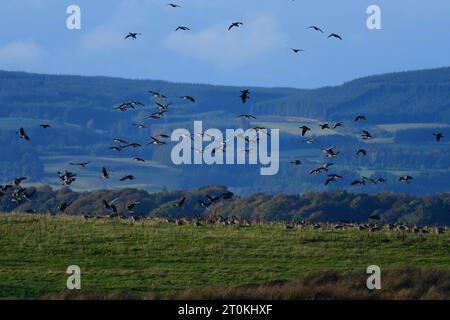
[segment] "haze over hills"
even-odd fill
[[[58,185],[56,171],[71,169],[80,175],[71,188],[79,190],[119,187],[138,187],[157,192],[165,187],[172,189],[188,189],[206,185],[224,185],[242,194],[258,192],[295,194],[299,192],[344,189],[357,192],[405,192],[415,194],[425,194],[450,191],[450,68],[437,69],[380,75],[351,81],[340,86],[308,90],[285,88],[250,88],[251,98],[245,105],[238,99],[242,87],[231,87],[98,77],[40,75],[17,72],[0,72],[0,141],[2,148],[0,159],[0,181],[7,182],[17,176],[30,176],[30,183]],[[171,146],[146,146],[151,137],[162,133],[170,135],[173,129],[180,128],[192,130],[193,120],[203,120],[203,128],[246,128],[262,126],[281,130],[281,163],[278,175],[263,178],[259,174],[260,166],[174,166],[170,158]],[[310,176],[309,171],[327,161],[320,149],[337,145],[342,154],[334,162],[333,172],[344,176],[345,180],[332,186],[324,186],[324,176]],[[145,116],[156,111],[155,100],[147,93],[148,89],[166,94],[173,104],[165,118],[158,120],[144,120]],[[108,149],[115,137],[139,143],[144,147],[118,153]],[[363,176],[383,177],[388,183],[382,184],[351,187],[350,182]],[[122,113],[112,108],[128,100],[142,101],[147,106]],[[316,144],[311,145],[304,144],[298,126],[310,125]],[[331,131],[321,131],[318,123],[344,121],[344,127]],[[19,127],[24,127],[32,138],[29,143],[20,140],[15,133]],[[398,176],[405,174],[414,175],[414,181],[408,185],[399,184]],[[376,137],[369,142],[358,139],[362,129],[368,130]],[[101,181],[100,176],[103,165],[113,173],[110,181]],[[71,161],[91,161],[86,169],[69,167]],[[130,183],[118,182],[121,176],[132,173],[138,178]],[[235,118],[242,113],[254,114],[257,119],[249,121]],[[190,95],[196,97],[196,103],[184,102],[176,97]],[[359,114],[367,115],[367,122],[356,123],[352,120]],[[438,144],[431,134],[441,131],[445,138]],[[366,157],[356,156],[355,151],[361,148],[369,150]],[[133,123],[146,123],[149,129],[136,129]],[[132,161],[132,157],[141,157],[148,161],[141,164]],[[295,159],[301,160],[303,165],[294,167],[289,162]],[[47,122],[53,127],[45,130],[38,126]]]

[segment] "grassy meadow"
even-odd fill
[[[242,227],[178,225],[151,220],[136,224],[126,221],[104,220],[84,220],[78,217],[10,214],[0,214],[0,299],[107,298],[222,298],[226,297],[293,298],[367,298],[365,269],[370,265],[377,264],[392,282],[383,284],[390,290],[384,292],[388,298],[450,298],[450,234],[414,234],[384,231],[379,233],[371,233],[354,230],[284,230],[283,225],[277,223]],[[66,290],[67,270],[68,265],[78,265],[81,269],[82,289],[76,293]],[[325,286],[334,291],[323,295],[310,295]],[[340,282],[347,293],[336,294]],[[404,293],[415,288],[413,293]],[[430,296],[430,290],[436,293]]]

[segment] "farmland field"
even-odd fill
[[[130,221],[102,220],[83,220],[79,217],[34,215],[0,214],[0,299],[25,298],[65,298],[68,293],[66,268],[71,265],[79,265],[82,273],[82,289],[77,293],[89,298],[95,292],[95,297],[124,298],[146,298],[189,297],[189,291],[205,292],[200,298],[223,296],[224,290],[245,290],[245,297],[277,298],[276,290],[286,292],[280,285],[292,282],[303,288],[317,276],[320,282],[338,281],[341,276],[350,281],[349,290],[367,293],[365,270],[370,265],[378,265],[387,274],[386,287],[395,298],[418,297],[450,298],[450,233],[426,235],[387,231],[372,233],[353,230],[336,231],[332,229],[317,230],[307,229],[284,230],[282,224],[274,223],[245,227],[239,226],[225,227],[218,225],[196,227],[192,225],[179,226],[154,220],[134,224]],[[263,285],[278,285],[273,293],[264,294]],[[408,271],[417,275],[401,284],[388,284],[399,279],[408,279]],[[413,288],[418,291],[417,295],[401,295]],[[354,298],[350,293],[339,297]],[[260,291],[248,289],[258,285]],[[313,286],[315,290],[321,287],[317,282]],[[402,269],[400,277],[395,273]]]

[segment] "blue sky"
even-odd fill
[[[363,76],[388,72],[450,66],[449,15],[450,1],[444,0],[427,1],[423,0],[235,0],[70,0],[18,0],[0,2],[0,69],[56,74],[102,75],[144,79],[156,79],[180,82],[251,86],[311,88],[338,84]],[[80,5],[82,13],[82,30],[68,30],[66,26],[66,8],[72,4]],[[366,23],[368,5],[380,5],[382,16],[382,30],[368,30]],[[343,35],[344,41],[335,40],[305,28],[312,24],[320,26],[328,33],[335,32]],[[142,32],[142,37],[137,41],[122,40],[128,31]],[[228,32],[227,27],[232,21],[243,21],[245,26]],[[191,32],[174,32],[178,24],[191,27]],[[289,47],[303,48],[306,52],[296,55],[288,51]],[[168,2],[180,4],[182,8],[169,8]]]

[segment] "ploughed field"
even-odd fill
[[[325,227],[318,230],[308,227],[300,229],[296,228],[286,230],[281,223],[254,224],[250,226],[196,225],[189,223],[178,225],[154,219],[135,222],[124,220],[100,219],[84,220],[80,217],[10,214],[0,214],[0,299],[24,298],[28,299],[77,298],[89,299],[110,298],[116,299],[227,298],[295,299],[364,298],[450,298],[450,232],[421,234],[411,232],[382,230],[378,232],[360,231],[356,228],[340,230]],[[371,293],[366,287],[366,267],[377,264],[382,270],[382,289]],[[81,268],[81,290],[73,291],[66,290],[67,267],[75,264]]]

